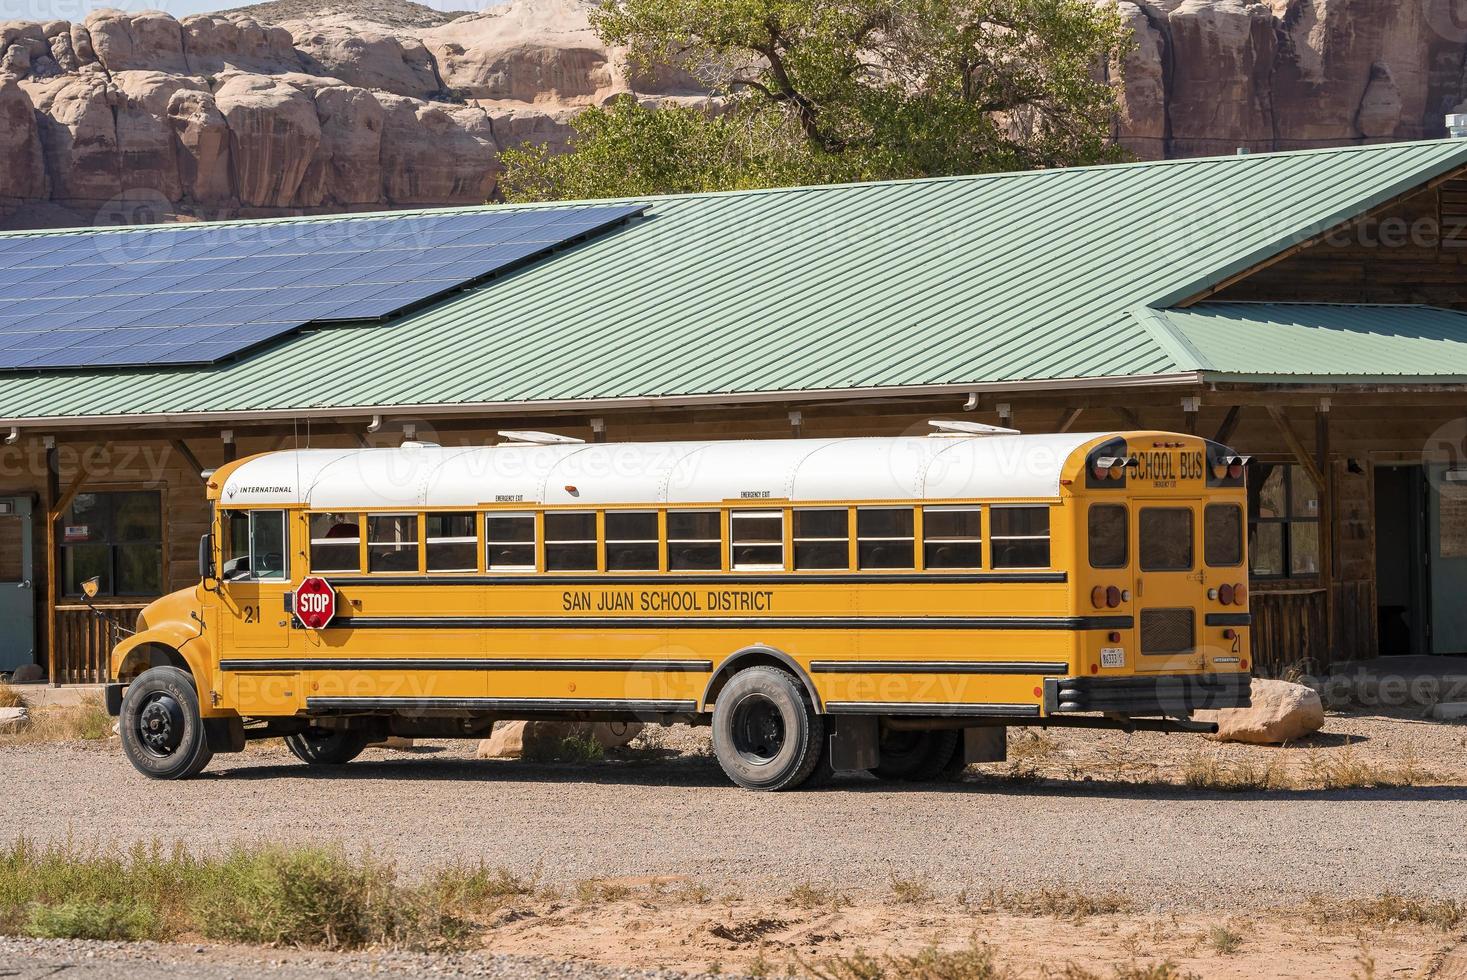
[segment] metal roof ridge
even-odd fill
[[[1176,370],[1181,371],[1208,372],[1217,368],[1184,335],[1168,322],[1165,310],[1143,304],[1131,308],[1129,312],[1138,325],[1170,358]]]

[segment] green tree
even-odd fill
[[[1115,9],[1085,0],[604,0],[592,20],[606,42],[626,47],[633,72],[650,72],[672,64],[693,74],[721,96],[718,110],[641,107],[630,98],[578,115],[567,155],[525,148],[505,154],[504,192],[512,199],[587,198],[850,180],[931,176],[1106,162],[1121,155],[1108,139],[1117,98],[1107,72],[1131,41]]]

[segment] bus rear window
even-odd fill
[[[1139,515],[1139,536],[1140,566],[1143,571],[1188,571],[1194,567],[1193,512],[1190,508],[1142,508]]]
[[[1213,567],[1234,567],[1242,564],[1242,508],[1234,504],[1213,504],[1206,507],[1204,513],[1204,556],[1206,564]]]
[[[994,568],[1047,568],[1050,563],[1049,510],[1045,506],[995,506],[990,510],[992,564]]]
[[[1092,568],[1120,568],[1126,565],[1128,557],[1128,527],[1127,510],[1125,506],[1112,504],[1091,505],[1088,511],[1089,562]]]

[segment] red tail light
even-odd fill
[[[1242,464],[1238,463],[1233,463],[1227,466],[1227,476],[1232,479],[1238,479],[1242,477],[1244,469]]]
[[[1218,601],[1224,605],[1231,605],[1234,600],[1234,586],[1227,584],[1222,584],[1218,590]]]
[[[1106,605],[1111,608],[1117,607],[1121,602],[1121,590],[1115,586],[1111,586],[1106,589],[1105,595]]]

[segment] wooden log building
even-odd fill
[[[923,433],[929,418],[962,418],[1039,431],[1158,427],[1203,434],[1248,453],[1256,669],[1275,674],[1383,654],[1467,652],[1467,423],[1467,141],[1448,140],[1027,173],[648,199],[637,218],[498,274],[459,281],[450,294],[381,321],[318,322],[213,364],[0,370],[0,529],[0,672],[34,660],[56,684],[104,680],[105,634],[76,600],[81,579],[100,573],[107,610],[125,624],[154,596],[195,582],[197,541],[208,522],[201,472],[244,454],[293,446],[391,445],[406,437],[451,444],[486,444],[502,429],[545,429],[599,441]],[[321,247],[321,232],[359,218],[278,219],[280,256]],[[0,250],[50,247],[52,232],[0,234]],[[248,222],[127,233],[227,236]]]

